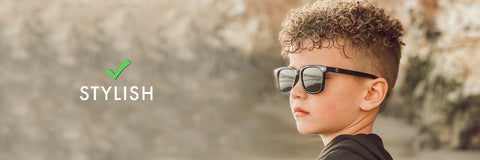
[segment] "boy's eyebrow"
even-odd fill
[[[297,70],[307,66],[310,66],[308,65],[303,65],[296,67],[293,65],[289,65],[286,67],[292,68]]]

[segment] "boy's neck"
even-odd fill
[[[318,135],[320,135],[325,146],[330,142],[336,137],[340,135],[346,134],[350,135],[361,134],[368,134],[372,133],[373,126],[375,118],[375,116],[368,116],[364,118],[363,118],[358,121],[357,120],[357,124],[350,127],[348,127],[340,131],[332,133],[323,133]]]

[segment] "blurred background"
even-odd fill
[[[288,11],[312,1],[272,0],[191,0],[165,1],[142,0],[36,0],[0,0],[0,160],[146,160],[167,159],[315,159],[323,148],[319,135],[302,135],[298,133],[289,108],[288,97],[275,91],[272,70],[287,64],[280,56],[278,36],[280,24]],[[378,116],[374,129],[384,140],[385,145],[395,159],[478,159],[480,155],[480,32],[480,2],[473,0],[381,0],[371,1],[402,22],[406,31],[400,72],[394,92],[386,110]],[[80,86],[154,86],[153,101],[88,101],[80,101]],[[104,73],[109,69],[115,70],[125,58],[133,61],[116,81]]]

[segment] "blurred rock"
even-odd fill
[[[406,1],[385,1],[380,3],[402,21],[407,32],[405,38],[406,45],[403,54],[398,82],[386,113],[407,118],[412,123],[417,124],[420,128],[416,146],[420,148],[438,148],[446,146],[459,149],[475,148],[480,147],[480,119],[479,115],[480,99],[480,57],[480,23],[477,19],[480,14],[480,3],[476,1],[418,0],[408,0]]]
[[[272,69],[282,64],[277,36],[282,18],[297,2],[282,1],[222,0],[143,1],[129,0],[114,1],[62,0],[23,1],[3,0],[0,4],[0,109],[0,159],[117,159],[209,159],[239,155],[315,157],[322,143],[311,143],[313,138],[300,142],[287,139],[283,141],[279,137],[292,134],[301,140],[302,136],[297,133],[291,118],[286,97],[275,96]],[[80,89],[82,85],[124,86],[141,85],[154,86],[154,101],[80,101]],[[126,68],[115,82],[105,72],[109,69],[116,68],[125,59],[131,60],[132,64]],[[306,152],[296,148],[285,152],[285,146],[305,146],[313,146]],[[272,143],[279,144],[273,148]]]

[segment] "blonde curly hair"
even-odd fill
[[[389,91],[394,87],[398,72],[399,60],[401,56],[401,46],[405,44],[400,40],[403,33],[403,27],[399,21],[386,15],[383,9],[379,9],[364,1],[348,1],[328,0],[326,1],[318,1],[300,8],[291,10],[282,24],[282,29],[279,34],[279,39],[282,45],[282,55],[286,57],[290,54],[294,54],[305,49],[311,50],[334,46],[339,47],[348,46],[353,49],[353,53],[347,55],[344,47],[344,55],[348,58],[353,58],[353,62],[356,67],[364,71],[374,74],[387,80]],[[311,40],[313,45],[303,46],[304,40]]]

